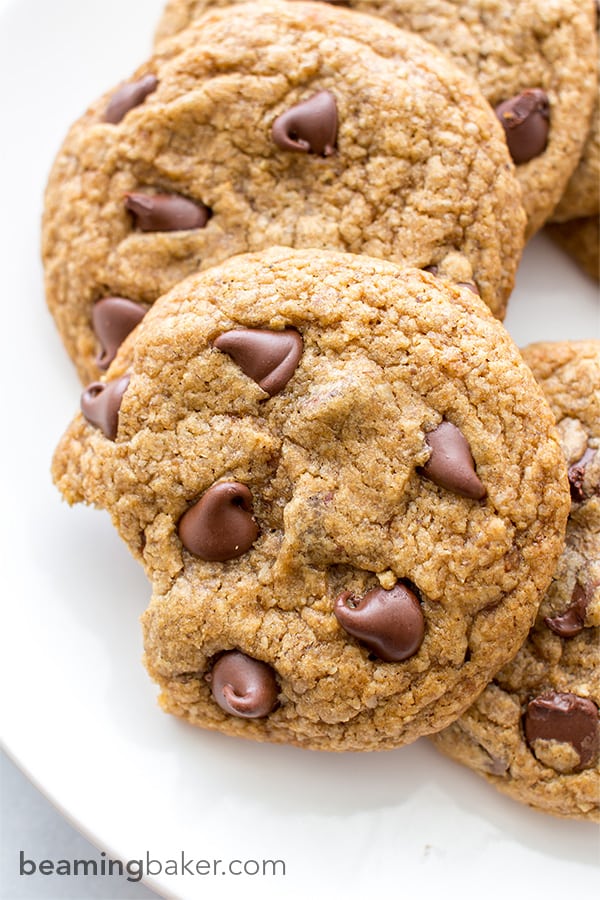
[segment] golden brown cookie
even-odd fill
[[[438,748],[467,765],[515,799],[555,815],[600,820],[600,787],[598,711],[600,700],[600,451],[600,341],[533,344],[523,352],[556,416],[562,448],[567,462],[572,501],[566,545],[527,642],[512,662],[505,666],[473,706],[454,724],[433,738]]]
[[[577,219],[562,223],[550,223],[547,227],[546,231],[558,245],[571,255],[586,273],[596,281],[600,281],[600,219],[598,215],[587,218]]]
[[[146,665],[161,687],[163,708],[201,726],[240,736],[330,750],[390,748],[449,724],[518,648],[528,631],[561,549],[569,499],[567,478],[550,411],[510,337],[477,296],[445,284],[431,274],[358,255],[310,250],[277,249],[236,258],[182,282],[156,304],[121,348],[105,379],[83,393],[82,408],[61,442],[52,465],[55,480],[69,503],[85,501],[106,509],[153,582],[153,600],[144,617]]]
[[[435,268],[440,276],[475,287],[497,315],[502,316],[522,247],[524,220],[517,184],[500,125],[473,82],[435,49],[384,21],[320,3],[264,3],[218,10],[165,45],[128,83],[100,100],[73,126],[55,163],[46,194],[43,243],[48,303],[68,350],[84,379],[98,376],[96,356],[105,367],[126,330],[158,296],[187,275],[238,252],[275,245],[329,247]]]
[[[552,222],[569,222],[574,219],[593,217],[597,217],[600,210],[600,106],[597,102],[592,119],[592,125],[581,158],[575,171],[572,176],[562,197],[551,218]]]
[[[594,0],[513,0],[509,3],[504,0],[348,0],[341,5],[387,19],[400,28],[414,32],[440,48],[453,62],[476,78],[484,96],[496,108],[502,103],[501,113],[512,148],[523,193],[523,203],[528,216],[528,238],[542,226],[558,202],[577,163],[589,129],[592,106],[597,91],[595,26],[596,9]],[[593,196],[598,203],[598,147],[591,140],[586,147],[582,166],[561,205],[562,218],[573,218],[598,212],[573,206],[582,200],[588,205]],[[157,41],[181,31],[209,8],[228,5],[242,0],[169,0],[157,30]],[[588,167],[595,167],[595,182],[589,187]],[[596,122],[595,141],[599,136]]]
[[[591,217],[598,217],[600,210],[600,102],[599,98],[600,86],[600,56],[597,56],[596,81],[596,100],[592,116],[591,125],[580,160],[551,218],[554,222],[565,222],[575,219]],[[597,13],[597,27],[600,22],[598,3],[596,3]]]

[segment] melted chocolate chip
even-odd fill
[[[546,617],[544,620],[545,624],[555,633],[562,638],[570,638],[580,633],[584,627],[585,619],[589,598],[580,584],[576,584],[571,599],[571,603],[567,609],[561,615],[554,617]]]
[[[587,447],[582,457],[568,468],[568,477],[572,502],[581,503],[587,498],[584,489],[584,480],[587,466],[594,458],[596,454],[597,450]]]
[[[112,124],[118,124],[130,110],[141,104],[147,96],[155,90],[158,84],[158,80],[153,74],[147,74],[137,81],[122,85],[112,96],[107,106],[103,117],[105,122]]]
[[[247,486],[237,482],[218,482],[208,489],[202,496],[180,519],[178,527],[178,534],[185,548],[191,553],[204,560],[222,562],[239,557],[250,548],[258,536],[259,530],[253,517],[252,496]]]
[[[544,151],[548,142],[550,110],[548,96],[542,89],[529,89],[499,104],[495,110],[496,114],[504,128],[509,151],[515,164],[522,164],[538,156]]]
[[[337,108],[335,98],[329,91],[322,90],[306,100],[293,106],[278,117],[272,125],[272,137],[276,145],[282,149],[328,156],[334,154],[337,135]]]
[[[599,743],[598,722],[598,708],[594,702],[571,693],[562,693],[549,691],[533,699],[528,704],[524,719],[524,728],[527,741],[532,748],[535,741],[541,739],[571,744],[580,757],[580,763],[576,770],[587,768],[595,762],[598,752]]]
[[[146,307],[141,304],[125,298],[117,297],[107,297],[96,302],[92,310],[92,326],[101,346],[101,351],[96,359],[97,367],[105,371],[113,360],[119,347],[125,338],[141,320],[146,312]]]
[[[136,226],[144,232],[190,230],[205,227],[211,215],[211,210],[203,204],[177,194],[154,194],[130,192],[125,195],[125,207],[132,215]]]
[[[431,455],[419,472],[439,486],[468,498],[479,500],[484,498],[488,492],[476,474],[473,458],[468,443],[458,428],[444,419],[437,428],[426,434],[425,439],[431,450]]]
[[[414,593],[403,584],[397,583],[390,591],[379,587],[371,590],[358,600],[349,592],[345,591],[336,598],[334,605],[334,613],[338,621],[345,631],[360,641],[379,658],[388,662],[397,662],[413,656],[419,648],[423,640],[425,623],[420,604]]]
[[[277,704],[278,687],[274,671],[269,665],[237,651],[229,651],[218,658],[210,673],[206,677],[210,684],[213,697],[219,706],[226,712],[232,715],[244,718],[257,718],[267,716]]]
[[[240,328],[223,333],[214,340],[214,346],[229,355],[245,374],[253,380],[267,393],[272,396],[282,390],[294,373],[302,354],[303,342],[301,335],[292,328],[279,331]]]
[[[115,441],[118,429],[118,417],[123,396],[129,384],[130,376],[126,375],[107,383],[95,382],[89,385],[81,395],[81,409],[85,418],[91,425],[100,429],[108,439]]]

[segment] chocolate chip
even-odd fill
[[[153,74],[147,74],[137,81],[122,85],[112,96],[106,108],[103,119],[106,123],[118,124],[130,110],[141,104],[147,96],[155,90],[158,84],[158,80]]]
[[[568,477],[572,502],[581,503],[587,498],[584,489],[584,480],[587,465],[593,460],[596,454],[596,450],[588,447],[585,451],[582,457],[568,468]]]
[[[479,290],[476,284],[472,282],[458,282],[457,285],[458,287],[462,287],[466,289],[479,296],[480,294]]]
[[[433,276],[437,276],[439,271],[439,267],[435,264],[431,264],[424,267],[423,266],[423,271],[429,272],[429,273],[435,275]]]
[[[203,495],[180,519],[178,527],[179,536],[184,546],[188,551],[204,560],[223,562],[241,556],[252,546],[259,533],[258,527],[253,517],[252,496],[247,486],[241,483],[223,481],[213,485]]]
[[[211,210],[203,204],[177,194],[154,194],[130,192],[125,195],[125,207],[132,215],[136,226],[143,232],[189,230],[205,227],[211,215]]]
[[[589,598],[582,586],[578,583],[575,587],[571,599],[571,603],[567,609],[561,615],[554,617],[546,617],[544,620],[545,624],[555,633],[563,638],[570,638],[580,633],[584,627],[586,613],[589,602]]]
[[[427,433],[425,437],[426,442],[431,449],[431,456],[419,472],[439,486],[468,498],[479,500],[486,496],[487,491],[477,475],[469,445],[460,430],[445,419],[437,428]]]
[[[528,704],[524,719],[524,728],[527,741],[532,748],[536,740],[554,741],[571,744],[580,757],[580,764],[576,767],[577,771],[588,767],[594,763],[597,756],[599,744],[598,723],[598,708],[594,702],[571,693],[562,693],[549,691],[531,700]]]
[[[483,748],[487,756],[485,763],[486,770],[489,774],[500,777],[506,774],[509,766],[506,760],[495,756],[491,754]]]
[[[130,376],[126,375],[107,383],[95,382],[89,385],[81,395],[81,409],[85,418],[91,425],[100,429],[108,439],[114,441],[117,434],[119,412],[123,396],[129,384]]]
[[[269,665],[237,651],[229,651],[219,657],[207,677],[214,699],[223,710],[232,715],[244,718],[258,718],[266,716],[271,712],[277,703],[278,687],[274,671]]]
[[[229,355],[245,374],[253,380],[267,393],[272,396],[282,390],[294,373],[303,351],[303,341],[301,335],[294,329],[287,329],[280,331],[240,328],[223,333],[214,340],[214,346]]]
[[[337,135],[337,108],[335,98],[329,91],[323,89],[306,100],[293,106],[276,119],[272,127],[272,137],[277,146],[285,150],[312,153],[327,156],[334,154]]]
[[[413,656],[421,645],[424,635],[424,618],[418,598],[411,590],[401,583],[397,583],[390,591],[379,587],[368,592],[358,601],[351,592],[345,591],[336,598],[334,605],[334,613],[338,621],[345,631],[360,641],[379,658],[388,662],[397,662]]]
[[[545,149],[547,144],[549,129],[550,110],[548,96],[543,90],[535,88],[526,90],[499,104],[495,110],[496,114],[504,128],[507,142],[513,161],[517,164],[524,163],[540,155]]]
[[[100,300],[95,303],[92,310],[92,326],[101,346],[101,351],[96,359],[97,367],[103,370],[107,369],[114,358],[119,347],[125,338],[142,319],[147,311],[144,305],[122,297],[108,297]]]

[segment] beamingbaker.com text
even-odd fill
[[[19,875],[24,876],[38,875],[64,877],[93,876],[122,876],[131,882],[138,882],[148,876],[213,876],[220,875],[256,877],[281,877],[286,875],[286,862],[280,859],[202,859],[189,856],[183,851],[168,859],[163,859],[146,852],[143,857],[124,861],[110,858],[103,852],[95,859],[35,859],[20,849],[19,854]]]

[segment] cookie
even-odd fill
[[[577,219],[562,223],[551,223],[547,226],[546,230],[553,240],[572,257],[591,278],[600,281],[600,218],[596,215],[588,218]]]
[[[600,211],[600,104],[596,103],[592,120],[592,126],[579,163],[568,184],[564,194],[552,215],[551,220],[558,223],[568,222],[574,219],[597,217]]]
[[[85,381],[98,376],[98,362],[105,367],[136,311],[141,316],[153,301],[183,277],[237,253],[277,245],[339,249],[435,268],[438,274],[477,290],[498,316],[503,313],[522,246],[524,221],[518,187],[499,123],[472,81],[432,47],[381,20],[318,3],[267,3],[217,10],[167,45],[123,87],[102,99],[73,127],[54,165],[47,190],[43,239],[47,300],[68,350]]]
[[[596,216],[600,213],[600,103],[598,99],[600,88],[600,55],[597,59],[596,80],[596,102],[593,111],[590,130],[579,163],[572,176],[558,205],[553,212],[551,219],[556,222],[565,222],[570,220]]]
[[[595,80],[595,1],[588,0],[514,0],[509,4],[504,0],[349,0],[343,6],[385,18],[397,26],[416,33],[438,47],[460,67],[476,78],[484,96],[498,112],[507,130],[507,138],[515,159],[528,219],[527,237],[532,236],[550,215],[558,202],[577,163],[589,128],[591,110],[597,88]],[[227,5],[237,0],[169,0],[157,30],[157,41],[181,31],[210,7]],[[596,210],[574,211],[567,218],[593,214]],[[578,174],[577,179],[585,192],[582,175]],[[596,168],[595,198],[598,193]]]
[[[56,451],[53,478],[69,503],[85,501],[106,509],[153,582],[153,599],[144,617],[146,665],[160,686],[162,708],[197,725],[240,736],[327,750],[362,750],[394,747],[448,724],[475,698],[496,670],[514,654],[530,628],[562,546],[569,496],[566,473],[549,408],[507,333],[476,295],[450,286],[428,273],[361,256],[330,251],[277,249],[237,258],[185,280],[158,302],[122,346],[104,381],[91,386],[83,393],[82,408]]]
[[[524,359],[530,365],[556,416],[561,443],[567,462],[572,501],[565,548],[530,635],[515,659],[504,668],[471,708],[457,722],[432,739],[441,750],[470,767],[513,798],[554,815],[600,820],[600,773],[598,764],[600,685],[599,621],[600,617],[600,341],[533,344],[524,351]]]

